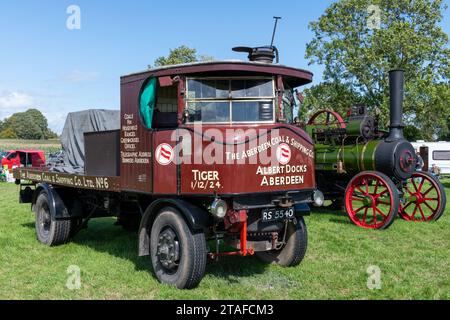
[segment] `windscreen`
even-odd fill
[[[274,112],[275,94],[273,78],[261,78],[243,79],[239,78],[237,79],[188,79],[187,84],[187,100],[188,122],[219,123],[249,123],[274,122]]]

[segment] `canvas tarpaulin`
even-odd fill
[[[91,109],[91,110],[69,113],[67,117],[61,137],[61,142],[63,151],[61,163],[52,165],[50,163],[51,170],[60,172],[75,173],[84,173],[84,168],[85,157],[84,150],[84,133],[89,132],[96,132],[101,131],[116,130],[120,129],[120,110],[111,110]]]

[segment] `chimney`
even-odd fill
[[[404,139],[403,132],[404,124],[402,123],[403,109],[404,85],[404,70],[390,70],[389,73],[390,102],[390,130],[389,135],[386,139],[387,142],[390,142],[399,140]]]
[[[248,57],[249,61],[253,61],[265,63],[269,64],[273,63],[273,62],[276,57],[276,63],[280,62],[279,61],[277,48],[273,46],[262,46],[260,47],[234,47],[232,50],[236,52],[243,52],[248,53]]]

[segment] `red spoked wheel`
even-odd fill
[[[345,122],[341,116],[336,112],[331,110],[321,110],[313,115],[308,122],[308,125],[320,125],[337,128],[346,128],[346,126]]]
[[[345,195],[345,204],[346,210],[352,222],[358,226],[369,229],[386,229],[391,225],[398,213],[400,201],[399,197],[399,193],[394,183],[385,175],[379,172],[369,171],[364,171],[354,177],[348,184]]]
[[[425,222],[438,220],[443,214],[446,204],[446,196],[444,188],[437,178],[430,173],[417,171],[413,173],[412,177],[408,179],[404,186],[404,202],[400,206],[399,213],[402,219],[409,221],[421,221]]]

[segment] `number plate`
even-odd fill
[[[262,222],[267,222],[276,221],[295,218],[294,217],[294,208],[293,207],[289,208],[279,208],[263,209],[262,212]]]

